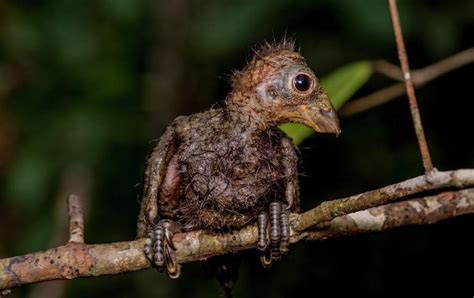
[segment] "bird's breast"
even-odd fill
[[[261,143],[245,144],[237,144],[230,142],[226,144],[218,144],[213,148],[208,148],[202,152],[196,151],[192,154],[187,155],[186,159],[181,160],[181,167],[183,175],[182,195],[186,200],[186,204],[197,204],[202,208],[210,208],[220,210],[226,210],[230,212],[245,212],[249,210],[261,209],[268,204],[269,200],[281,192],[281,182],[283,178],[280,152],[279,148],[268,144],[264,147]]]

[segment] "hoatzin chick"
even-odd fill
[[[172,279],[180,276],[180,265],[176,263],[173,256],[175,248],[172,239],[173,233],[201,229],[217,232],[239,229],[249,224],[257,223],[259,234],[257,246],[261,253],[262,265],[267,266],[288,252],[289,236],[288,212],[299,212],[297,158],[296,150],[290,139],[276,127],[282,123],[302,123],[318,132],[340,134],[338,117],[327,96],[322,90],[317,78],[300,54],[294,51],[292,42],[285,41],[275,44],[264,44],[243,70],[233,74],[231,81],[232,89],[221,107],[214,107],[202,113],[176,118],[166,130],[148,160],[145,174],[144,191],[138,223],[138,238],[148,237],[144,250],[147,257],[158,269],[165,270]],[[217,271],[220,279],[229,292],[235,275],[232,267],[224,264]]]

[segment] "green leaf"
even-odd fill
[[[368,80],[372,74],[371,64],[366,61],[358,61],[360,62],[355,62],[342,67],[333,72],[321,80],[321,84],[323,88],[328,94],[335,108],[338,109],[344,105]]]
[[[335,108],[338,109],[344,105],[368,80],[372,74],[372,69],[370,63],[366,61],[359,61],[344,66],[329,74],[321,80],[321,85],[328,95]],[[301,144],[303,141],[315,132],[311,129],[301,124],[287,123],[279,126],[293,141],[297,145]]]

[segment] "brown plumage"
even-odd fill
[[[204,112],[188,116],[179,117],[168,127],[149,159],[145,176],[144,194],[138,221],[138,237],[144,237],[149,233],[150,240],[146,249],[147,256],[159,267],[166,267],[170,276],[179,275],[179,267],[172,260],[171,226],[186,231],[200,229],[219,231],[241,228],[250,223],[255,223],[259,214],[268,213],[271,231],[282,231],[281,235],[269,236],[272,244],[270,255],[264,258],[264,264],[280,258],[280,241],[284,252],[286,248],[285,237],[288,227],[286,220],[279,224],[280,213],[286,214],[287,210],[298,212],[297,155],[291,141],[277,128],[278,124],[289,122],[303,123],[319,132],[339,133],[338,120],[330,101],[321,89],[315,75],[307,66],[303,57],[294,51],[292,42],[285,41],[277,44],[265,44],[254,56],[243,70],[234,73],[231,80],[232,90],[228,95],[223,106],[212,108]],[[266,235],[261,235],[261,250],[269,252],[265,242]],[[156,251],[153,247],[158,241],[163,247]],[[262,221],[260,230],[264,232],[267,221]],[[275,202],[272,212],[267,212],[271,202]]]

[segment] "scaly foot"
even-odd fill
[[[282,255],[287,255],[289,243],[289,212],[286,204],[276,201],[271,203],[270,203],[268,212],[261,212],[258,217],[258,241],[257,245],[262,254],[261,255],[261,262],[264,267],[269,267],[274,260],[280,260]],[[268,231],[268,237],[267,234],[267,229]]]
[[[159,221],[151,231],[149,231],[145,244],[144,251],[146,256],[153,265],[161,272],[166,269],[167,273],[170,278],[175,279],[179,277],[181,272],[181,266],[175,262],[174,256],[174,252],[176,249],[172,239],[174,233],[181,231],[181,226],[177,223],[170,220],[164,219]]]

